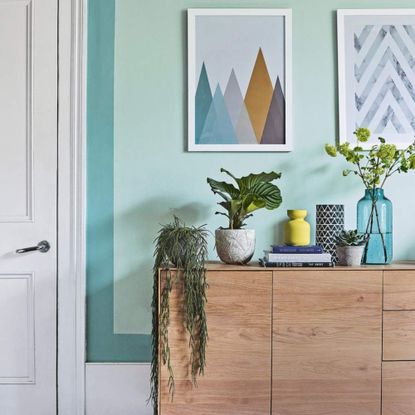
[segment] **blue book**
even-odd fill
[[[287,254],[319,254],[323,253],[323,251],[322,247],[317,245],[303,246],[298,246],[278,245],[273,245],[271,246],[272,250],[272,253]]]

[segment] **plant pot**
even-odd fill
[[[228,264],[246,264],[251,260],[255,250],[255,230],[249,229],[217,229],[215,232],[216,248],[219,258],[224,262]]]
[[[338,259],[338,265],[347,266],[360,266],[361,264],[365,248],[365,244],[361,246],[336,246],[336,251]]]

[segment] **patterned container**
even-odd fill
[[[316,244],[321,246],[325,252],[331,253],[334,262],[337,263],[336,246],[336,238],[343,229],[344,231],[344,205],[330,205],[316,205]]]

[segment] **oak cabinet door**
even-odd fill
[[[383,362],[383,395],[382,404],[383,408],[382,415],[413,415],[415,408],[415,362],[409,362],[404,361],[400,362]]]
[[[198,379],[198,387],[193,389],[190,378],[188,361],[189,357],[188,341],[183,323],[182,285],[175,286],[170,299],[170,314],[171,320],[169,332],[172,362],[175,378],[176,389],[173,401],[169,398],[167,383],[168,375],[165,367],[161,368],[160,379],[160,406],[159,410],[161,415],[253,415],[270,414],[271,389],[272,285],[272,271],[209,271],[207,276],[209,287],[207,291],[208,301],[206,307],[209,339],[206,355],[207,365],[204,376]]]
[[[384,302],[383,306],[384,310],[415,310],[415,271],[411,270],[398,270],[396,271],[385,271],[384,276]]]
[[[272,414],[277,415],[379,415],[381,410],[381,363],[382,271],[312,271],[294,271],[274,272],[273,325],[273,371]]]
[[[415,311],[384,311],[383,318],[383,360],[408,360],[415,360]]]

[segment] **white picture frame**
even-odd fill
[[[369,128],[373,134],[367,143],[361,143],[363,148],[367,150],[374,144],[379,143],[378,138],[383,137],[400,149],[405,148],[414,141],[415,131],[415,94],[411,89],[415,86],[415,24],[415,9],[338,9],[337,14],[338,46],[338,84],[339,106],[339,143],[350,142],[354,143],[353,131],[359,127]],[[412,25],[414,30],[412,35]]]
[[[292,135],[292,14],[291,9],[188,9],[188,152],[287,152],[293,150]],[[283,41],[284,59],[283,63],[284,73],[284,83],[282,87],[284,92],[285,104],[284,142],[276,144],[264,144],[249,142],[251,143],[238,142],[235,144],[202,143],[197,141],[195,132],[196,124],[196,93],[198,84],[197,63],[197,54],[198,50],[197,33],[198,18],[208,16],[216,17],[221,16],[262,16],[266,17],[273,16],[283,17]],[[212,98],[215,92],[212,90]],[[275,83],[274,93],[277,86]],[[273,78],[272,82],[277,82]]]

